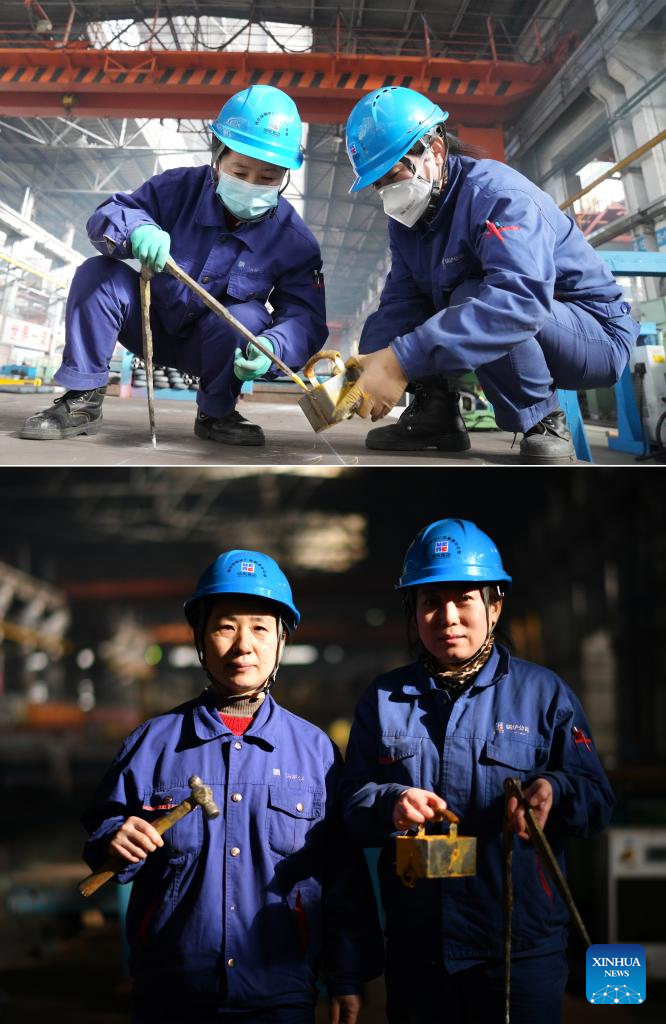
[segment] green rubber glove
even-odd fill
[[[234,368],[234,374],[240,381],[251,381],[261,377],[266,373],[272,364],[271,360],[261,352],[253,343],[249,341],[245,356],[240,348],[235,349]],[[268,338],[259,335],[258,340],[273,353],[275,349],[273,342]]]
[[[170,253],[170,235],[153,224],[144,224],[135,229],[130,236],[133,256],[154,272],[162,271]]]

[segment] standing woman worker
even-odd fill
[[[565,215],[545,192],[503,162],[464,156],[464,147],[445,132],[448,114],[420,93],[401,87],[387,87],[363,97],[352,110],[346,126],[347,152],[357,177],[350,191],[374,187],[389,218],[391,266],[377,310],[365,321],[359,350],[365,357],[364,387],[374,401],[372,420],[385,416],[408,387],[415,397],[397,423],[370,431],[365,442],[369,448],[402,451],[436,448],[445,451],[465,451],[470,445],[458,407],[458,397],[447,379],[473,370],[492,405],[500,428],[521,433],[520,462],[547,465],[576,461],[570,435],[555,390],[608,387],[618,381],[640,330],[610,270],[589,245],[571,217]]]
[[[62,364],[53,378],[68,390],[49,408],[28,418],[19,436],[43,441],[99,432],[111,357],[117,340],[136,355],[143,355],[138,272],[124,262],[133,256],[153,271],[151,313],[155,361],[200,377],[194,431],[198,438],[234,445],[264,445],[262,428],[245,420],[235,408],[243,381],[276,375],[271,361],[204,305],[187,286],[163,270],[169,256],[293,369],[299,369],[327,338],[321,254],[316,239],[283,194],[291,171],[302,167],[301,120],[292,98],[273,86],[254,85],[228,98],[212,126],[211,165],[176,168],[152,177],[132,193],[116,193],[97,208],[86,225],[91,244],[103,255],[86,260],[75,273],[66,306],[66,340]]]
[[[398,587],[404,596],[409,632],[418,653],[417,661],[379,677],[359,700],[347,750],[343,792],[346,821],[364,846],[381,846],[380,879],[386,916],[388,1021],[392,1024],[420,1024],[498,1022],[503,1019],[503,864],[504,778],[517,777],[563,869],[566,837],[588,837],[607,826],[615,800],[596,753],[584,712],[570,688],[550,670],[514,657],[494,638],[505,591],[511,580],[491,539],[469,521],[447,518],[423,528],[409,548]],[[553,885],[549,885],[526,831],[524,816],[513,797],[508,806],[510,826],[521,839],[513,848],[514,896],[512,959],[512,1024],[559,1024],[567,970],[566,956],[568,909]],[[427,823],[430,832],[440,832],[441,812],[447,807],[460,817],[459,834],[477,837],[477,875],[470,877],[418,880],[414,888],[406,888],[396,875],[393,834]]]
[[[314,1024],[318,969],[322,968],[331,1002],[330,1024],[356,1024],[364,981],[381,972],[383,951],[366,863],[343,842],[338,812],[339,751],[320,729],[280,707],[270,694],[286,639],[301,620],[288,581],[275,561],[261,552],[234,549],[221,555],[205,571],[184,610],[208,684],[199,696],[143,724],[128,737],[100,785],[83,819],[90,836],[83,854],[94,871],[112,853],[127,862],[117,881],[133,883],[127,921],[134,1002],[133,1024],[209,1024],[224,1021],[252,1024]],[[188,780],[194,774],[209,786],[221,815],[211,821],[195,810],[161,836],[151,824],[190,794]]]

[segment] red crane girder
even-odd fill
[[[252,83],[272,84],[286,91],[296,100],[303,120],[312,123],[342,123],[359,98],[372,89],[390,85],[408,86],[428,95],[450,112],[454,121],[471,126],[496,128],[513,120],[532,95],[541,88],[557,68],[549,59],[535,64],[498,60],[461,61],[448,58],[362,54],[283,53],[122,50],[103,50],[71,45],[65,48],[0,48],[0,111],[3,116],[58,116],[70,111],[81,117],[151,117],[212,118],[227,97]]]

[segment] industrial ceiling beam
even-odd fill
[[[224,98],[251,84],[271,84],[282,88],[296,100],[303,120],[313,123],[343,123],[357,100],[370,90],[389,85],[413,87],[447,108],[454,118],[473,126],[495,126],[512,121],[530,98],[551,78],[556,69],[548,60],[534,65],[514,61],[456,60],[452,58],[363,54],[215,52],[75,49],[0,49],[0,114],[4,116],[59,116],[65,113],[88,117],[155,117],[198,118],[215,115]]]

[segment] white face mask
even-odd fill
[[[432,182],[419,176],[429,152],[427,147],[417,163],[415,171],[411,178],[389,184],[377,190],[377,195],[380,196],[385,214],[409,228],[413,227],[425,212],[428,206],[432,192]]]

